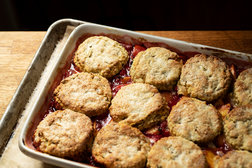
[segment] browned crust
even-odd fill
[[[193,98],[186,97],[182,97],[180,101],[174,106],[173,107],[169,116],[168,115],[167,123],[168,121],[168,126],[172,135],[177,136],[181,136],[189,140],[196,142],[203,143],[211,140],[218,135],[219,135],[222,129],[221,119],[220,115],[213,105],[209,104],[206,104],[206,102]]]
[[[108,167],[114,168],[117,167],[126,168],[145,167],[147,159],[147,155],[150,149],[150,143],[148,139],[136,128],[134,128],[128,125],[119,123],[111,122],[100,130],[95,138],[92,150],[92,154],[95,160],[100,163]]]
[[[110,110],[110,114],[114,121],[119,122],[125,123],[138,128],[142,130],[149,128],[160,122],[165,120],[169,113],[169,108],[165,100],[159,92],[154,86],[147,84],[139,83],[135,83],[122,87],[112,101],[109,110]]]
[[[178,83],[178,93],[183,95],[192,97],[207,101],[212,101],[226,94],[229,88],[232,79],[231,74],[229,68],[225,62],[218,58],[214,56],[207,56],[203,54],[199,54],[187,60],[187,62],[183,65],[181,74],[180,79]]]
[[[34,137],[34,145],[41,151],[53,155],[64,158],[68,158],[80,161],[81,160],[85,159],[86,156],[91,152],[91,148],[93,140],[93,128],[91,120],[86,115],[72,111],[68,109],[66,110],[59,110],[55,112],[48,114],[39,124],[35,132]]]
[[[134,58],[132,66],[130,70],[131,77],[133,81],[133,82],[140,83],[147,83],[153,85],[159,89],[160,90],[172,90],[175,85],[176,85],[180,75],[182,66],[182,61],[179,61],[179,57],[176,53],[164,48],[158,47],[151,47],[144,51],[138,53],[136,57]]]
[[[249,105],[241,106],[235,108],[227,114],[225,118],[224,119],[224,133],[227,141],[233,148],[245,150],[252,151],[252,106],[250,103]]]
[[[54,94],[55,100],[65,109],[70,109],[77,112],[83,113],[89,116],[96,116],[101,114],[107,111],[110,104],[111,99],[112,95],[111,90],[109,83],[107,79],[97,74],[82,72],[83,73],[78,73],[66,78],[62,80],[59,86],[55,89]]]

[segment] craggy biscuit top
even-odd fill
[[[180,79],[178,83],[178,93],[183,95],[197,98],[203,100],[208,101],[212,101],[224,95],[228,90],[229,86],[231,82],[231,74],[229,68],[224,61],[216,57],[212,56],[207,56],[203,54],[199,54],[187,60],[187,62],[183,65],[181,74]]]
[[[139,130],[128,125],[119,123],[111,122],[100,130],[95,138],[92,150],[92,154],[95,160],[107,167],[115,168],[117,167],[124,168],[132,168],[139,167],[137,168],[145,167],[146,162],[148,153],[150,149],[150,143],[147,137],[144,136]]]
[[[159,92],[154,86],[148,84],[138,83],[134,83],[128,85],[121,88],[116,95],[112,100],[110,108],[110,114],[114,121],[119,122],[125,123],[136,127],[142,130],[142,129],[149,128],[154,125],[161,121],[165,120],[169,113],[169,108],[165,100]]]
[[[111,90],[109,83],[107,79],[97,74],[88,73],[83,71],[82,73],[78,73],[68,77],[61,81],[60,85],[56,88],[54,92],[55,100],[65,109],[69,108],[77,112],[83,113],[89,116],[96,116],[106,112],[109,106],[112,95]]]
[[[236,80],[234,86],[234,91],[232,99],[233,104],[237,106],[237,105],[241,105],[252,104],[252,68],[242,71]]]
[[[107,78],[111,77],[117,74],[123,67],[127,62],[129,58],[128,53],[124,47],[119,43],[107,37],[103,36],[94,36],[87,39],[81,44],[79,46],[75,54],[74,61],[75,65],[83,71],[97,73]]]
[[[215,168],[252,168],[252,153],[245,151],[236,151],[234,150],[229,152],[220,158],[216,164]]]
[[[252,104],[248,104],[250,105],[240,106],[235,108],[231,111],[228,113],[224,119],[224,133],[226,137],[227,142],[233,147],[237,149],[247,150],[252,152]]]
[[[151,47],[144,51],[138,53],[133,62],[130,72],[133,81],[137,83],[146,83],[151,84],[155,86],[160,90],[172,90],[172,89],[176,84],[179,78],[181,72],[182,64],[183,66],[182,61],[179,61],[179,57],[176,53],[164,48],[158,47]]]
[[[155,168],[159,167],[166,168],[205,168],[207,167],[207,163],[204,155],[201,149],[197,145],[192,142],[181,137],[175,137],[169,136],[171,137],[166,137],[161,139],[156,143],[152,147],[150,153],[149,151],[148,158],[147,167],[151,168]]]
[[[62,157],[71,158],[75,160],[79,160],[84,159],[80,156],[84,155],[90,151],[92,143],[93,129],[91,120],[86,115],[79,113],[67,109],[65,110],[59,110],[49,114],[40,122],[35,132],[34,137],[34,144],[37,148],[43,152],[57,156]]]
[[[182,97],[180,101],[174,106],[173,106],[169,116],[167,120],[169,129],[170,129],[171,134],[177,136],[181,136],[189,140],[197,142],[206,142],[211,140],[217,136],[221,131],[222,127],[221,120],[221,118],[218,112],[213,105],[209,104],[206,104],[206,102],[193,98],[186,97]]]

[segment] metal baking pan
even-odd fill
[[[214,55],[223,58],[232,58],[249,62],[251,62],[252,58],[252,54],[248,54],[229,50],[197,44],[182,41],[166,38],[149,35],[111,27],[94,24],[88,24],[88,23],[79,26],[72,32],[59,56],[57,61],[55,65],[51,67],[50,75],[48,77],[45,82],[44,88],[41,91],[37,97],[36,101],[28,117],[22,130],[21,135],[19,141],[19,147],[22,152],[29,156],[51,164],[57,165],[63,167],[68,167],[89,168],[93,166],[82,163],[76,162],[42,153],[33,149],[26,144],[29,134],[29,130],[33,123],[36,118],[40,115],[39,112],[42,107],[51,87],[55,80],[57,76],[60,72],[58,71],[64,67],[69,56],[76,46],[77,40],[84,34],[90,33],[91,34],[112,34],[121,38],[125,43],[131,43],[132,38],[137,39],[143,41],[152,42],[163,43],[169,46],[182,52],[192,52],[203,53],[209,55]]]
[[[0,156],[1,156],[16,126],[18,121],[21,116],[25,106],[28,102],[30,97],[36,86],[46,65],[56,46],[58,41],[62,39],[65,32],[67,26],[71,26],[76,27],[81,24],[86,23],[82,21],[71,19],[62,19],[55,22],[49,27],[45,36],[31,63],[21,82],[9,104],[7,107],[5,112],[0,121]]]

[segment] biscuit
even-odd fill
[[[83,73],[78,73],[68,77],[61,81],[60,85],[55,89],[54,94],[55,100],[65,109],[70,109],[74,111],[86,114],[90,117],[99,115],[107,111],[110,104],[111,99],[112,95],[111,90],[109,83],[107,79],[97,74],[82,72]]]
[[[173,107],[167,120],[168,124],[168,128],[169,128],[172,135],[176,136],[180,136],[192,141],[200,143],[206,142],[211,140],[215,138],[221,131],[222,127],[221,118],[218,112],[213,105],[209,104],[208,103],[207,105],[205,101],[198,100],[194,98],[184,97],[182,97],[180,101],[174,106]]]
[[[207,101],[212,101],[219,98],[219,97],[223,96],[227,93],[229,86],[231,82],[231,74],[229,68],[224,61],[214,56],[207,56],[203,54],[198,54],[193,57],[187,60],[187,62],[183,65],[181,74],[180,79],[178,83],[178,93],[183,95],[192,97]]]
[[[93,137],[93,127],[90,118],[83,114],[72,111],[72,110],[67,109],[65,110],[59,110],[49,114],[40,122],[35,132],[34,137],[34,144],[37,148],[39,150],[46,153],[56,156],[80,161],[87,156],[88,152],[91,152],[91,149]]]
[[[140,168],[145,167],[147,159],[147,155],[150,149],[150,142],[138,129],[125,124],[111,122],[100,130],[95,138],[94,143],[92,149],[92,155],[97,162],[107,167],[114,168],[118,167],[123,168],[136,168],[134,167]]]
[[[238,149],[244,150],[248,150],[252,152],[252,106],[251,104],[243,106],[237,107],[232,110],[225,116],[224,121],[224,132],[226,139],[226,140],[233,148]]]
[[[155,168],[159,167],[164,168],[191,168],[195,167],[199,168],[203,168],[207,167],[207,164],[206,159],[202,151],[199,146],[198,146],[192,142],[181,137],[175,137],[169,136],[171,137],[166,137],[161,139],[154,144],[151,149],[148,155],[148,158],[147,167],[151,168]]]
[[[176,53],[164,48],[158,47],[151,47],[144,51],[138,53],[133,62],[132,66],[130,70],[130,74],[133,81],[133,82],[138,83],[147,83],[153,85],[159,89],[160,90],[172,90],[177,83],[178,80],[181,72],[182,64],[183,66],[182,61],[178,61],[179,57]]]
[[[124,123],[138,128],[142,130],[149,128],[160,122],[165,120],[169,113],[169,108],[165,100],[154,86],[148,84],[140,83],[134,83],[125,86],[120,89],[116,95],[112,100],[111,105],[109,109],[110,110],[110,114],[114,121]]]
[[[252,104],[252,68],[242,71],[236,80],[234,85],[234,89],[232,99],[231,97],[232,104],[236,105],[234,106],[241,105]]]
[[[165,168],[165,167],[170,168],[190,168],[192,167],[203,168],[207,167],[207,164],[206,159],[201,149],[197,145],[192,142],[181,137],[175,137],[169,136],[171,137],[166,137],[161,139],[154,144],[151,149],[148,155],[148,158],[147,167],[152,168],[160,167]]]
[[[215,167],[218,168],[252,168],[252,153],[245,151],[235,151],[235,150],[227,153],[222,157],[218,160]]]
[[[129,58],[128,52],[126,50],[121,44],[107,37],[103,36],[94,36],[87,39],[82,43],[79,46],[76,52],[75,51],[74,61],[75,65],[81,70],[87,72],[97,73],[104,77],[109,78],[117,74],[123,67],[127,62]]]

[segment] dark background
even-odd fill
[[[154,0],[141,1],[125,0],[87,0],[77,1],[73,0],[63,1],[55,0],[0,0],[0,30],[46,30],[55,21],[64,18],[71,18],[96,23],[117,27],[133,30],[252,30],[252,7],[248,1],[242,0],[218,0],[207,1],[179,0],[168,1]]]

